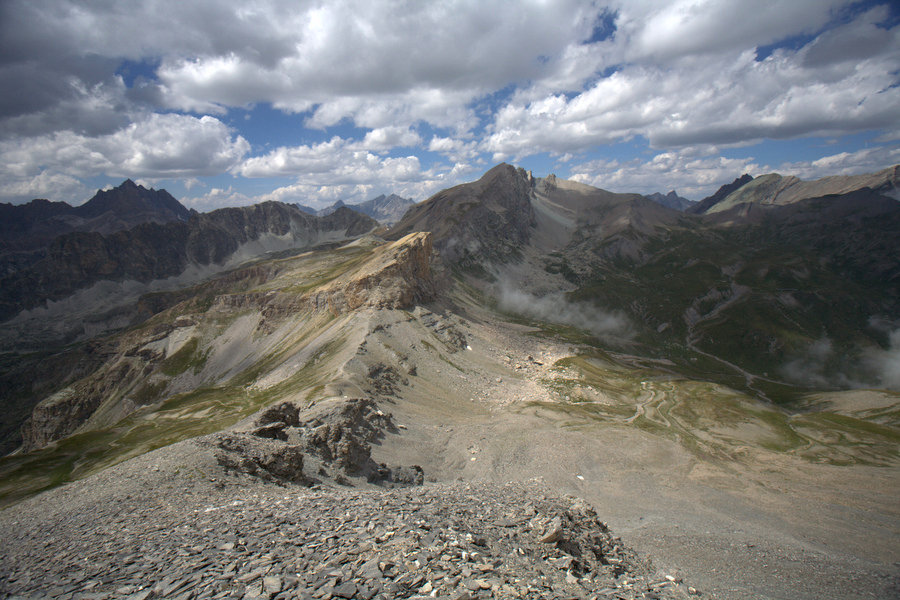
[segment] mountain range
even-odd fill
[[[387,196],[383,194],[365,202],[349,205],[340,200],[325,208],[317,210],[300,204],[294,205],[302,211],[318,216],[326,216],[343,207],[351,209],[371,217],[383,225],[390,226],[400,220],[408,209],[416,203],[411,199],[404,198],[394,194]]]
[[[900,209],[897,166],[870,175],[805,181],[779,175],[743,176],[687,209],[671,208],[646,195],[613,192],[500,163],[475,181],[449,188],[413,206],[389,229],[343,206],[320,218],[279,202],[217,211],[112,233],[70,232],[54,239],[41,258],[3,279],[0,369],[4,450],[17,452],[0,459],[0,502],[10,504],[71,479],[100,482],[106,468],[147,454],[181,465],[205,457],[203,481],[235,487],[248,479],[364,488],[418,480],[508,481],[541,478],[553,488],[598,502],[641,550],[694,575],[714,597],[820,597],[829,593],[825,582],[806,590],[797,581],[861,581],[873,595],[885,594],[897,539],[883,524],[895,518],[900,466]],[[786,580],[770,579],[769,556],[804,556],[813,550],[816,557],[785,561]]]
[[[174,221],[187,221],[193,214],[165,190],[146,189],[127,179],[120,186],[107,190],[100,190],[84,204],[74,207],[64,202],[53,202],[43,199],[36,199],[26,204],[18,205],[0,203],[0,251],[4,257],[8,252],[32,250],[44,246],[60,235],[73,232],[93,232],[108,234],[128,229],[143,223],[166,223]]]
[[[679,196],[675,190],[672,190],[664,195],[658,192],[645,196],[649,199],[669,208],[681,211],[685,211],[695,205],[696,203],[683,197]]]

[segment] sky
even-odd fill
[[[472,1],[366,0],[359,1],[239,0],[1,0],[0,5],[0,202],[22,203],[37,197],[80,205],[96,192],[130,178],[148,187],[165,188],[187,206],[203,211],[270,200],[324,207],[340,199],[351,204],[392,192],[421,201],[444,188],[476,179],[498,162],[510,162],[542,177],[551,173],[617,192],[676,192],[697,201],[741,175],[777,172],[812,179],[828,175],[872,172],[900,162],[900,7],[896,2],[832,0],[599,0]]]

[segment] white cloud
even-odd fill
[[[570,179],[615,192],[634,192],[647,194],[675,189],[683,197],[699,200],[715,192],[720,186],[731,182],[744,173],[754,176],[775,172],[785,175],[793,175],[805,180],[813,180],[832,175],[850,175],[874,172],[895,164],[900,164],[900,148],[878,147],[851,152],[843,152],[810,161],[787,162],[775,165],[761,163],[752,158],[724,158],[716,146],[696,146],[657,154],[648,160],[638,159],[623,161],[602,159],[585,162],[571,167]]]
[[[420,145],[422,140],[417,132],[406,127],[388,126],[369,131],[358,145],[360,148],[373,151],[385,150],[389,150],[396,147],[414,147]]]
[[[91,137],[68,131],[23,139],[0,142],[0,195],[11,200],[30,199],[22,193],[32,189],[40,189],[68,198],[75,178],[104,174],[113,177],[180,178],[219,174],[236,164],[249,150],[249,144],[240,136],[235,136],[228,126],[213,117],[206,116],[201,118],[172,114],[152,114],[108,135]]]
[[[193,22],[191,34],[221,43],[219,52],[184,55],[164,51],[158,73],[167,103],[176,108],[212,112],[230,106],[242,106],[256,102],[271,102],[275,107],[297,113],[315,110],[307,125],[326,128],[348,117],[357,125],[370,128],[411,124],[420,119],[443,126],[470,120],[467,105],[479,96],[518,82],[539,78],[550,72],[569,47],[589,35],[596,8],[571,0],[554,3],[495,4],[488,2],[399,3],[389,1],[335,2],[303,7],[293,4],[264,3],[262,22],[282,44],[263,56],[256,56],[251,47],[228,42],[214,29]]]
[[[846,0],[793,0],[786,2],[775,0],[759,0],[752,2],[740,0],[621,0],[617,3],[618,13],[616,38],[613,43],[622,47],[621,53],[625,61],[650,61],[666,64],[688,56],[707,56],[733,52],[735,48],[751,48],[768,45],[794,35],[815,33],[830,20],[835,9],[850,3]]]
[[[10,177],[0,177],[2,184],[0,195],[0,200],[9,201],[31,200],[37,198],[42,198],[56,201],[65,200],[72,204],[79,204],[81,200],[88,198],[89,194],[88,188],[77,179],[65,174],[42,171],[35,176],[26,178]]]
[[[383,156],[366,150],[367,142],[334,137],[330,140],[316,144],[277,148],[262,156],[248,158],[233,169],[233,173],[246,177],[293,177],[296,183],[255,198],[259,200],[270,199],[319,206],[329,204],[339,199],[352,203],[371,199],[366,195],[376,190],[421,199],[445,187],[461,182],[461,177],[472,172],[472,168],[459,162],[450,167],[435,166],[424,170],[417,156]],[[385,132],[385,136],[406,136],[413,132]]]
[[[900,117],[900,25],[888,30],[893,13],[884,6],[862,12],[853,0],[611,0],[600,3],[565,0],[554,2],[347,0],[324,2],[209,0],[84,3],[76,0],[7,0],[0,4],[0,88],[16,91],[0,98],[0,198],[24,199],[36,192],[73,194],[82,176],[196,178],[228,171],[240,177],[289,176],[304,188],[281,192],[310,194],[313,200],[395,191],[422,198],[438,185],[455,183],[488,156],[505,161],[548,152],[562,162],[601,145],[642,137],[659,151],[651,161],[582,165],[571,172],[583,180],[647,190],[668,163],[679,193],[698,195],[757,163],[753,158],[722,160],[697,146],[735,147],[766,139],[826,136],[881,130],[881,141],[897,140]],[[281,147],[245,161],[250,144],[222,122],[234,107],[250,108],[265,102],[310,128],[330,131],[350,125],[366,130],[354,142],[337,137],[320,144]],[[796,167],[810,173],[879,163],[874,153]],[[800,49],[780,49],[759,61],[759,48],[793,38],[813,40]],[[590,39],[595,25],[614,23],[600,39]],[[424,147],[440,156],[433,165],[420,150]],[[229,202],[222,190],[203,197]],[[197,115],[151,114],[174,110]]]
[[[473,140],[467,141],[456,138],[434,136],[429,143],[428,148],[429,151],[439,153],[451,160],[459,162],[472,160],[479,154],[478,143]]]
[[[776,170],[780,173],[794,175],[802,179],[811,180],[833,175],[853,175],[874,172],[896,164],[900,164],[900,147],[878,147],[864,149],[853,152],[843,152],[822,157],[813,161],[801,162],[790,162],[779,165]]]
[[[232,187],[224,188],[214,188],[209,189],[203,196],[193,196],[181,198],[180,202],[188,208],[192,208],[200,212],[207,212],[219,208],[250,205],[262,201],[244,194],[236,190]]]
[[[402,157],[383,157],[362,148],[367,145],[365,141],[355,142],[336,137],[327,142],[291,147],[280,147],[262,156],[250,158],[234,168],[234,172],[246,177],[295,176],[301,181],[313,184],[329,183],[333,184],[364,183],[371,179],[389,179],[400,182],[415,180],[421,177],[421,167],[418,157],[413,155]]]
[[[871,11],[797,51],[779,50],[759,62],[754,44],[736,44],[744,37],[758,44],[779,38],[759,31],[755,25],[745,32],[738,31],[730,45],[715,54],[696,55],[702,48],[715,48],[731,34],[731,25],[714,34],[702,35],[694,29],[711,29],[710,16],[682,2],[662,10],[637,32],[620,31],[611,43],[623,45],[620,56],[645,56],[648,60],[624,64],[618,71],[571,97],[556,93],[538,97],[524,92],[497,111],[484,147],[498,159],[548,152],[562,154],[643,135],[656,148],[703,144],[740,144],[767,138],[781,139],[812,135],[835,135],[894,126],[900,119],[900,93],[896,74],[900,68],[900,25],[889,31],[874,26],[884,11]],[[876,30],[880,32],[877,42],[856,48],[853,61],[838,61],[830,50],[823,53],[830,57],[808,60],[834,39],[854,39]],[[658,39],[649,34],[664,26],[671,27],[671,35]],[[766,21],[770,6],[765,3],[760,10]],[[619,23],[626,27],[630,21],[620,15]],[[794,33],[804,30],[804,26],[795,26]],[[695,47],[696,38],[704,43]]]
[[[647,194],[675,189],[681,196],[697,200],[713,193],[720,186],[747,172],[755,176],[761,174],[762,167],[750,159],[729,159],[721,157],[710,149],[687,148],[679,151],[659,153],[649,160],[635,159],[627,161],[607,160],[597,160],[572,166],[570,179],[615,192],[634,192]]]

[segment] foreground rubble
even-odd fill
[[[501,485],[459,483],[376,490],[271,485],[211,486],[213,493],[189,494],[167,501],[129,496],[99,505],[88,504],[46,520],[27,512],[15,520],[8,510],[0,521],[4,546],[0,552],[0,591],[5,598],[173,598],[325,598],[557,598],[685,598],[695,593],[678,579],[657,574],[608,531],[592,509],[580,499],[554,496],[542,483],[534,482]]]

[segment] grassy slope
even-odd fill
[[[337,367],[332,360],[341,350],[346,337],[340,334],[318,337],[326,328],[342,326],[328,313],[294,315],[289,333],[278,332],[281,339],[251,365],[222,379],[213,378],[186,392],[167,396],[165,381],[145,382],[130,397],[146,406],[108,426],[80,431],[43,449],[23,455],[0,457],[0,507],[62,483],[80,478],[127,459],[178,441],[224,429],[265,406],[281,400],[312,401],[321,391]],[[222,314],[212,308],[215,296],[230,293],[238,294],[275,291],[299,295],[326,283],[358,264],[371,254],[368,247],[359,246],[325,253],[310,253],[269,263],[280,275],[264,282],[236,275],[226,284],[219,280],[197,288],[196,295],[184,303],[154,317],[126,335],[134,337],[182,314],[191,313],[200,321],[201,333],[158,364],[156,374],[168,378],[201,373],[215,350],[215,339],[238,319],[246,315],[246,311]],[[302,352],[310,358],[288,378],[270,387],[259,389],[252,385],[261,377]]]
[[[644,261],[594,261],[577,280],[579,286],[571,298],[625,311],[640,327],[637,341],[644,344],[645,353],[674,360],[689,374],[740,388],[742,377],[738,372],[695,352],[685,343],[690,330],[684,314],[691,307],[702,317],[692,332],[697,349],[727,360],[756,375],[783,382],[782,365],[806,354],[813,343],[826,337],[843,352],[828,356],[822,370],[853,375],[863,349],[884,346],[883,335],[869,327],[869,317],[890,314],[900,308],[891,284],[867,276],[865,272],[847,268],[845,257],[816,254],[811,241],[770,226],[706,229],[675,229],[646,241]],[[795,398],[794,386],[762,381],[769,399],[788,402]],[[570,269],[570,265],[553,258],[547,262],[550,270]],[[732,300],[735,288],[742,291],[738,298]]]

